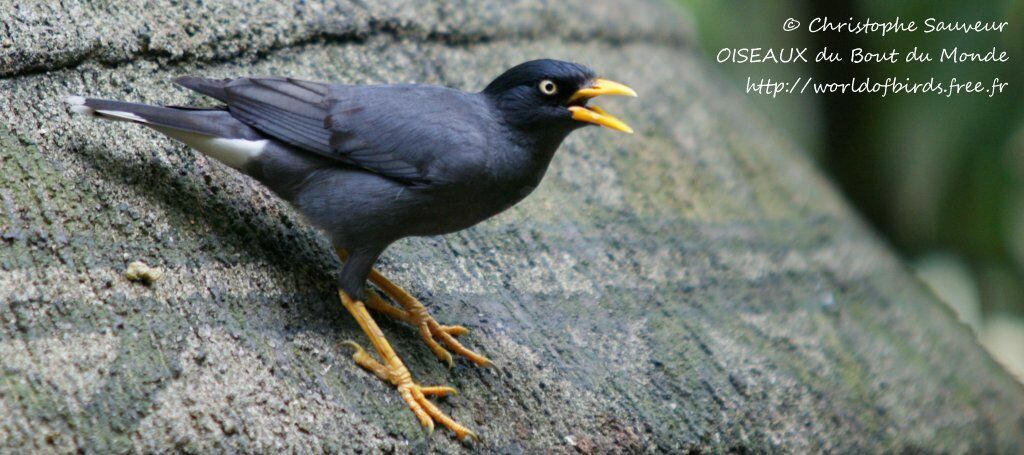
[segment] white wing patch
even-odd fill
[[[248,162],[260,156],[268,144],[269,140],[250,140],[233,138],[233,139],[224,138],[150,125],[156,130],[172,138],[180,141],[206,155],[212,157],[233,168],[241,170]]]

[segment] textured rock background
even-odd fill
[[[415,81],[478,89],[512,63],[543,56],[577,60],[638,89],[641,99],[602,103],[638,129],[634,136],[587,128],[567,140],[539,191],[511,211],[457,236],[405,240],[386,253],[380,268],[423,298],[442,322],[462,323],[474,329],[466,343],[496,361],[495,369],[443,368],[405,325],[382,324],[419,381],[454,385],[461,393],[440,406],[481,434],[484,451],[791,450],[1024,451],[1024,389],[991,361],[949,311],[920,286],[857,219],[791,143],[745,112],[743,101],[715,83],[717,75],[697,59],[679,14],[664,4],[596,0],[572,2],[297,2],[295,6],[259,0],[79,2],[40,5],[0,1],[0,183],[0,447],[62,451],[190,450],[457,450],[462,447],[442,432],[427,438],[391,388],[352,365],[342,339],[365,340],[336,299],[332,284],[337,268],[326,242],[283,204],[245,178],[138,126],[71,119],[60,100],[68,93],[178,105],[200,100],[167,82],[175,75],[274,74],[354,83]],[[134,259],[165,268],[165,276],[151,288],[126,281],[121,272]]]

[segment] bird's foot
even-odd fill
[[[452,352],[481,367],[490,366],[490,360],[476,353],[460,343],[455,337],[469,333],[469,329],[462,326],[447,326],[439,324],[427,311],[427,307],[408,292],[392,282],[376,271],[370,271],[370,282],[376,285],[389,297],[403,307],[403,311],[387,303],[372,290],[368,292],[367,306],[391,317],[405,322],[420,330],[420,336],[437,359],[452,367]]]
[[[392,283],[375,271],[371,275],[370,280],[378,285],[390,297],[401,305],[405,310],[396,308],[383,301],[381,297],[371,290],[367,290],[367,307],[403,321],[417,328],[424,342],[437,358],[451,367],[453,362],[452,352],[463,357],[479,366],[491,366],[490,360],[483,356],[463,346],[455,337],[469,333],[467,328],[457,325],[443,325],[437,322],[428,312],[425,306],[405,291]]]
[[[421,386],[413,381],[407,368],[399,361],[392,363],[391,366],[386,366],[375,359],[358,344],[351,341],[345,341],[356,350],[352,358],[358,365],[395,386],[403,400],[415,415],[423,427],[432,432],[436,423],[440,424],[454,432],[458,440],[462,441],[469,437],[477,439],[477,435],[445,414],[426,397],[440,397],[456,394],[456,389],[446,386]]]
[[[455,337],[467,334],[469,330],[465,327],[456,325],[452,326],[440,324],[430,315],[424,305],[417,299],[372,268],[367,279],[383,292],[403,308],[397,308],[387,303],[371,289],[367,289],[366,307],[395,319],[401,320],[417,328],[424,342],[437,358],[451,367],[453,363],[453,358],[449,350],[465,358],[479,366],[491,366],[490,360],[463,346]],[[338,248],[335,253],[342,262],[347,261],[348,253],[345,249]]]
[[[363,302],[351,299],[343,290],[338,293],[343,305],[354,317],[375,348],[382,361],[376,360],[356,343],[350,341],[346,343],[354,347],[356,351],[353,356],[354,362],[395,386],[403,399],[423,426],[432,432],[436,422],[453,431],[459,440],[463,440],[467,437],[477,438],[475,434],[446,415],[426,398],[429,396],[442,396],[456,393],[452,387],[424,387],[414,382],[404,364],[387,341],[379,327],[373,319]]]

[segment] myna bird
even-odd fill
[[[340,85],[277,77],[216,80],[183,76],[174,82],[224,103],[215,107],[155,106],[74,96],[67,99],[73,112],[104,119],[127,121],[146,125],[256,179],[294,207],[305,218],[328,235],[343,266],[338,282],[340,301],[355,318],[377,352],[379,361],[353,342],[355,363],[394,385],[423,426],[432,430],[436,421],[455,432],[459,439],[476,435],[444,414],[427,397],[454,393],[451,387],[429,387],[416,384],[367,310],[373,310],[416,327],[427,346],[441,360],[451,365],[453,352],[482,367],[490,360],[464,347],[454,338],[469,331],[464,327],[438,324],[417,299],[372,268],[376,260],[389,245],[403,237],[438,235],[466,229],[513,206],[536,188],[558,147],[570,132],[587,125],[599,125],[631,134],[630,126],[587,102],[598,95],[637,95],[625,85],[599,78],[586,66],[555,60],[533,60],[511,68],[477,94],[430,85]],[[367,279],[401,307],[392,306],[366,285]]]

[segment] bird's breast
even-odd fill
[[[423,199],[431,201],[430,208],[424,207],[424,214],[430,214],[429,225],[433,234],[449,233],[473,226],[510,208],[532,193],[538,186],[550,163],[550,153],[540,153],[519,144],[505,142],[498,144],[492,143],[489,150],[466,154],[470,159],[460,159],[457,166],[450,167],[444,175],[452,177],[444,184],[434,186],[426,190],[432,195]]]

